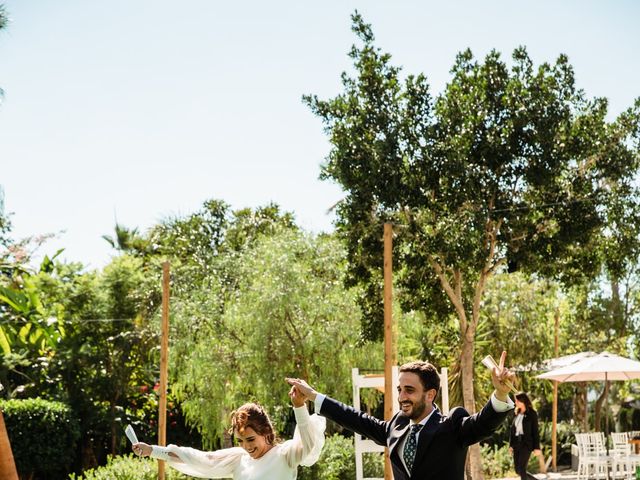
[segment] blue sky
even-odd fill
[[[340,72],[351,69],[347,53],[355,38],[350,29],[350,15],[356,8],[373,27],[377,43],[407,73],[425,72],[436,94],[447,83],[456,52],[470,47],[478,57],[495,48],[508,58],[513,48],[525,44],[535,63],[554,61],[560,53],[567,53],[576,72],[577,83],[590,96],[609,97],[612,118],[629,106],[640,93],[640,1],[519,1],[375,1],[326,0],[322,2],[184,0],[176,3],[163,0],[2,0],[12,21],[0,35],[0,86],[6,93],[0,109],[0,184],[4,190],[6,211],[13,213],[14,237],[54,233],[59,234],[41,249],[41,255],[65,246],[63,258],[102,268],[114,252],[100,236],[112,233],[115,222],[144,230],[165,217],[193,212],[208,198],[224,199],[235,208],[260,206],[272,201],[295,213],[299,224],[310,231],[331,231],[333,218],[325,211],[343,195],[336,185],[318,180],[320,165],[330,149],[319,120],[301,102],[302,94],[313,93],[326,98],[340,92]]]

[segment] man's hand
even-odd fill
[[[290,388],[289,394],[291,401],[294,407],[298,408],[304,406],[307,399],[307,397],[302,393],[298,387],[294,385]]]
[[[499,361],[499,365],[492,370],[492,382],[495,389],[495,394],[497,399],[504,402],[508,400],[508,394],[515,380],[515,374],[504,366],[507,352],[503,351]]]
[[[293,403],[293,398],[292,394],[295,390],[295,394],[304,397],[303,403],[307,400],[315,401],[317,393],[312,387],[308,385],[306,381],[296,378],[286,378],[285,381],[292,386],[292,388],[289,394]]]

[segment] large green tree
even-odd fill
[[[266,406],[281,429],[289,415],[286,376],[299,376],[307,378],[319,388],[342,397],[350,396],[351,389],[348,380],[352,365],[381,367],[381,354],[375,355],[370,348],[358,345],[359,313],[353,292],[345,291],[343,285],[345,259],[344,251],[336,240],[328,237],[315,237],[290,229],[281,229],[256,239],[252,246],[231,260],[236,275],[234,290],[229,290],[224,282],[215,285],[209,282],[174,302],[172,365],[174,376],[173,389],[179,393],[188,417],[201,431],[209,444],[221,440],[228,425],[228,414],[244,402],[255,400]],[[220,270],[226,267],[219,263]]]
[[[440,317],[453,310],[458,318],[460,362],[464,406],[475,412],[474,373],[474,347],[485,287],[490,276],[504,268],[555,277],[568,282],[601,272],[603,238],[625,247],[621,253],[635,251],[635,242],[613,219],[623,218],[638,221],[638,192],[634,179],[637,169],[640,101],[612,122],[607,121],[607,99],[591,99],[575,86],[573,69],[563,54],[552,64],[533,65],[524,47],[514,50],[510,68],[494,50],[479,62],[468,49],[457,56],[446,89],[434,99],[424,74],[401,77],[399,68],[392,65],[389,56],[376,47],[371,29],[356,12],[353,17],[353,29],[363,44],[351,48],[356,74],[342,76],[343,92],[328,100],[306,95],[305,101],[323,121],[332,146],[321,176],[341,184],[347,195],[337,208],[339,232],[347,239],[352,282],[366,284],[370,296],[362,301],[368,333],[381,332],[381,224],[386,221],[396,223],[396,257],[398,285],[406,292],[404,307],[425,309]],[[482,478],[479,449],[472,449],[471,478]]]

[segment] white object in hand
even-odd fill
[[[481,362],[485,366],[492,371],[493,371],[494,368],[499,368],[498,364],[495,361],[491,355],[486,355]],[[512,383],[505,379],[502,383],[511,389],[512,391],[517,392],[517,390],[513,385]]]
[[[127,425],[125,429],[125,433],[127,437],[133,445],[134,444],[139,443],[136,435],[131,425]]]

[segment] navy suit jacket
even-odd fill
[[[505,418],[508,412],[499,413],[494,410],[489,401],[478,414],[470,415],[464,408],[458,407],[450,411],[449,415],[444,416],[436,409],[420,432],[418,439],[417,451],[412,470],[408,472],[401,459],[402,452],[397,448],[401,439],[408,434],[410,420],[400,412],[394,415],[390,421],[382,421],[326,396],[323,402],[319,413],[346,428],[389,448],[394,480],[463,480],[467,450],[469,446],[491,435]]]

